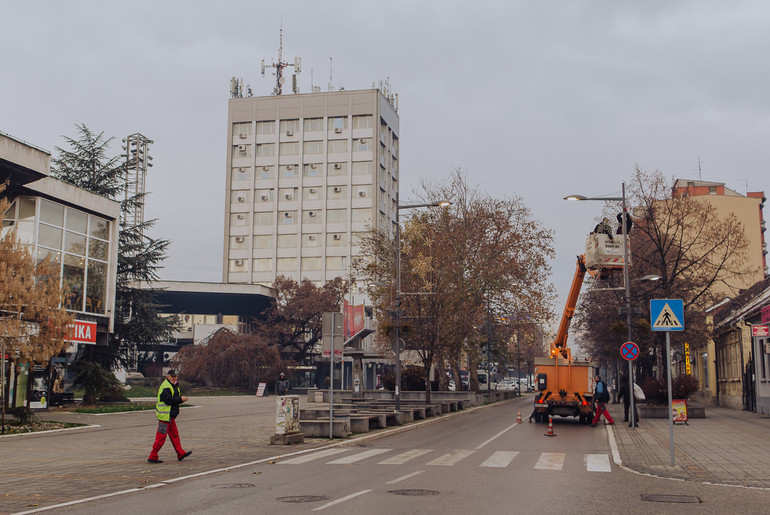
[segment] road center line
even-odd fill
[[[424,472],[425,471],[418,471],[411,473],[387,482],[386,484],[394,484],[399,482],[410,478],[420,474]]]
[[[477,450],[482,448],[500,436],[514,427],[516,427],[519,423],[515,423],[510,426],[491,438],[475,448]]]
[[[370,488],[344,497],[331,502],[313,509],[313,511],[319,511],[337,504],[367,493],[371,491]]]

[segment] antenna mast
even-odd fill
[[[294,67],[295,71],[292,82],[292,93],[299,93],[299,89],[296,83],[296,74],[301,73],[301,58],[296,56],[293,63],[284,62],[282,58],[283,37],[282,20],[279,36],[279,46],[278,61],[266,66],[264,58],[261,62],[261,74],[264,78],[266,68],[271,67],[275,69],[273,73],[276,77],[276,84],[272,95],[282,95],[282,86],[285,80],[283,76],[284,68],[291,66]]]

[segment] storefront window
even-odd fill
[[[69,292],[66,302],[66,308],[77,311],[83,311],[83,298],[85,267],[84,258],[65,254],[64,258],[63,275],[63,281]]]
[[[106,284],[107,276],[107,267],[106,263],[102,263],[91,260],[88,261],[88,274],[86,304],[86,311],[94,313],[104,314]]]

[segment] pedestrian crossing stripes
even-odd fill
[[[582,457],[582,468],[588,472],[611,472],[612,470],[608,454],[596,453],[587,454],[547,452],[536,453],[524,451],[498,451],[490,452],[479,450],[460,450],[408,449],[376,462],[377,465],[401,465],[412,462],[427,466],[453,466],[464,461],[473,462],[475,466],[487,468],[507,468],[516,461],[521,462],[521,466],[530,466],[536,470],[549,471],[560,471],[564,469],[567,462],[571,460],[573,470],[578,456]],[[348,465],[362,462],[395,451],[388,448],[371,448],[362,450],[349,448],[331,448],[288,459],[279,463],[285,465],[295,465],[304,464],[314,461],[320,461],[328,465]],[[325,460],[334,457],[330,462]],[[337,456],[344,453],[348,453],[343,456]]]

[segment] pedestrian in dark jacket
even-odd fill
[[[631,395],[634,395],[629,389],[629,381],[627,375],[621,371],[620,386],[620,390],[618,396],[619,401],[622,398],[624,406],[624,422],[629,422],[629,411],[631,400]],[[634,414],[635,426],[638,427],[639,416],[636,404],[634,402]],[[631,427],[630,422],[628,427]]]
[[[280,396],[287,395],[290,386],[289,382],[286,378],[284,373],[280,373],[279,379],[276,383],[275,388],[275,393]]]
[[[606,384],[602,381],[600,376],[596,374],[595,379],[594,401],[596,406],[596,414],[591,424],[592,428],[596,426],[601,418],[602,414],[606,419],[608,424],[611,425],[615,423],[606,408],[606,404],[610,399],[610,395]]]

